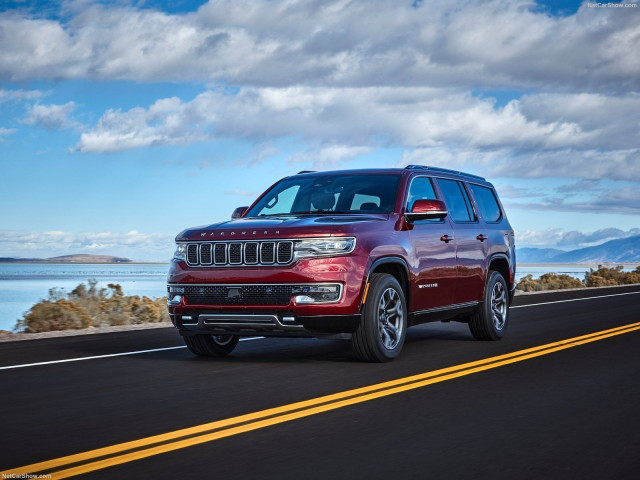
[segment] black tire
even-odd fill
[[[193,336],[184,336],[183,338],[186,345],[191,352],[198,356],[219,357],[223,357],[232,352],[239,342],[239,336],[235,335],[197,335]]]
[[[379,273],[374,273],[370,279],[370,283],[359,326],[351,340],[352,348],[360,360],[371,362],[388,362],[399,356],[405,340],[407,325],[407,311],[405,295],[398,281],[391,275]]]
[[[469,327],[472,334],[475,339],[483,341],[493,341],[500,340],[504,335],[508,326],[509,306],[508,289],[506,281],[500,273],[496,271],[489,271],[489,275],[487,281],[482,304],[474,314],[469,319]]]

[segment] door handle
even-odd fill
[[[484,234],[480,234],[475,238],[478,240],[482,242],[483,242],[489,238],[483,235]]]
[[[453,237],[449,237],[451,236],[445,234],[440,237],[440,240],[446,243],[447,243],[453,240]]]

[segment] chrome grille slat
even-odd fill
[[[255,240],[254,241],[212,242],[187,242],[187,262],[188,266],[219,267],[264,266],[279,266],[291,264],[293,260],[293,240]]]
[[[214,246],[214,263],[217,265],[223,265],[227,263],[227,245],[224,243],[215,243]]]
[[[198,247],[198,244],[188,244],[187,249],[187,263],[191,265],[194,265],[199,263]]]
[[[250,265],[258,263],[258,248],[259,244],[256,242],[248,242],[244,244],[244,263]]]
[[[205,243],[200,245],[200,263],[203,265],[211,265],[212,261],[212,245],[210,244]]]
[[[242,254],[242,243],[229,243],[228,246],[228,258],[229,264],[234,265],[239,265],[243,263]]]
[[[292,260],[293,250],[293,242],[289,241],[281,241],[283,242],[278,242],[277,247],[277,263],[288,263]]]
[[[260,248],[260,262],[263,264],[273,264],[275,261],[275,242],[262,242]]]

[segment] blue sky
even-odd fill
[[[640,233],[640,58],[640,8],[595,8],[580,2],[546,2],[493,0],[468,2],[325,1],[95,2],[85,0],[63,2],[9,1],[0,6],[0,131],[1,203],[0,256],[41,257],[78,253],[114,254],[141,260],[167,260],[173,247],[173,237],[183,228],[227,219],[234,207],[247,204],[275,180],[300,170],[397,166],[420,163],[460,169],[486,176],[497,186],[521,246],[576,248]]]

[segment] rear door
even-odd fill
[[[481,240],[478,236],[484,233],[464,183],[460,181],[439,178],[437,182],[448,208],[451,221],[455,232],[456,244],[457,276],[453,303],[458,304],[481,300],[484,292],[485,274],[485,262],[488,252],[488,242]]]
[[[411,311],[420,311],[448,305],[454,302],[454,291],[457,275],[456,266],[454,232],[448,219],[442,220],[420,220],[410,224],[409,236],[413,255],[411,268],[414,278],[411,284]],[[416,199],[438,199],[431,178],[424,176],[417,176],[412,179],[409,189],[405,208],[409,212]]]

